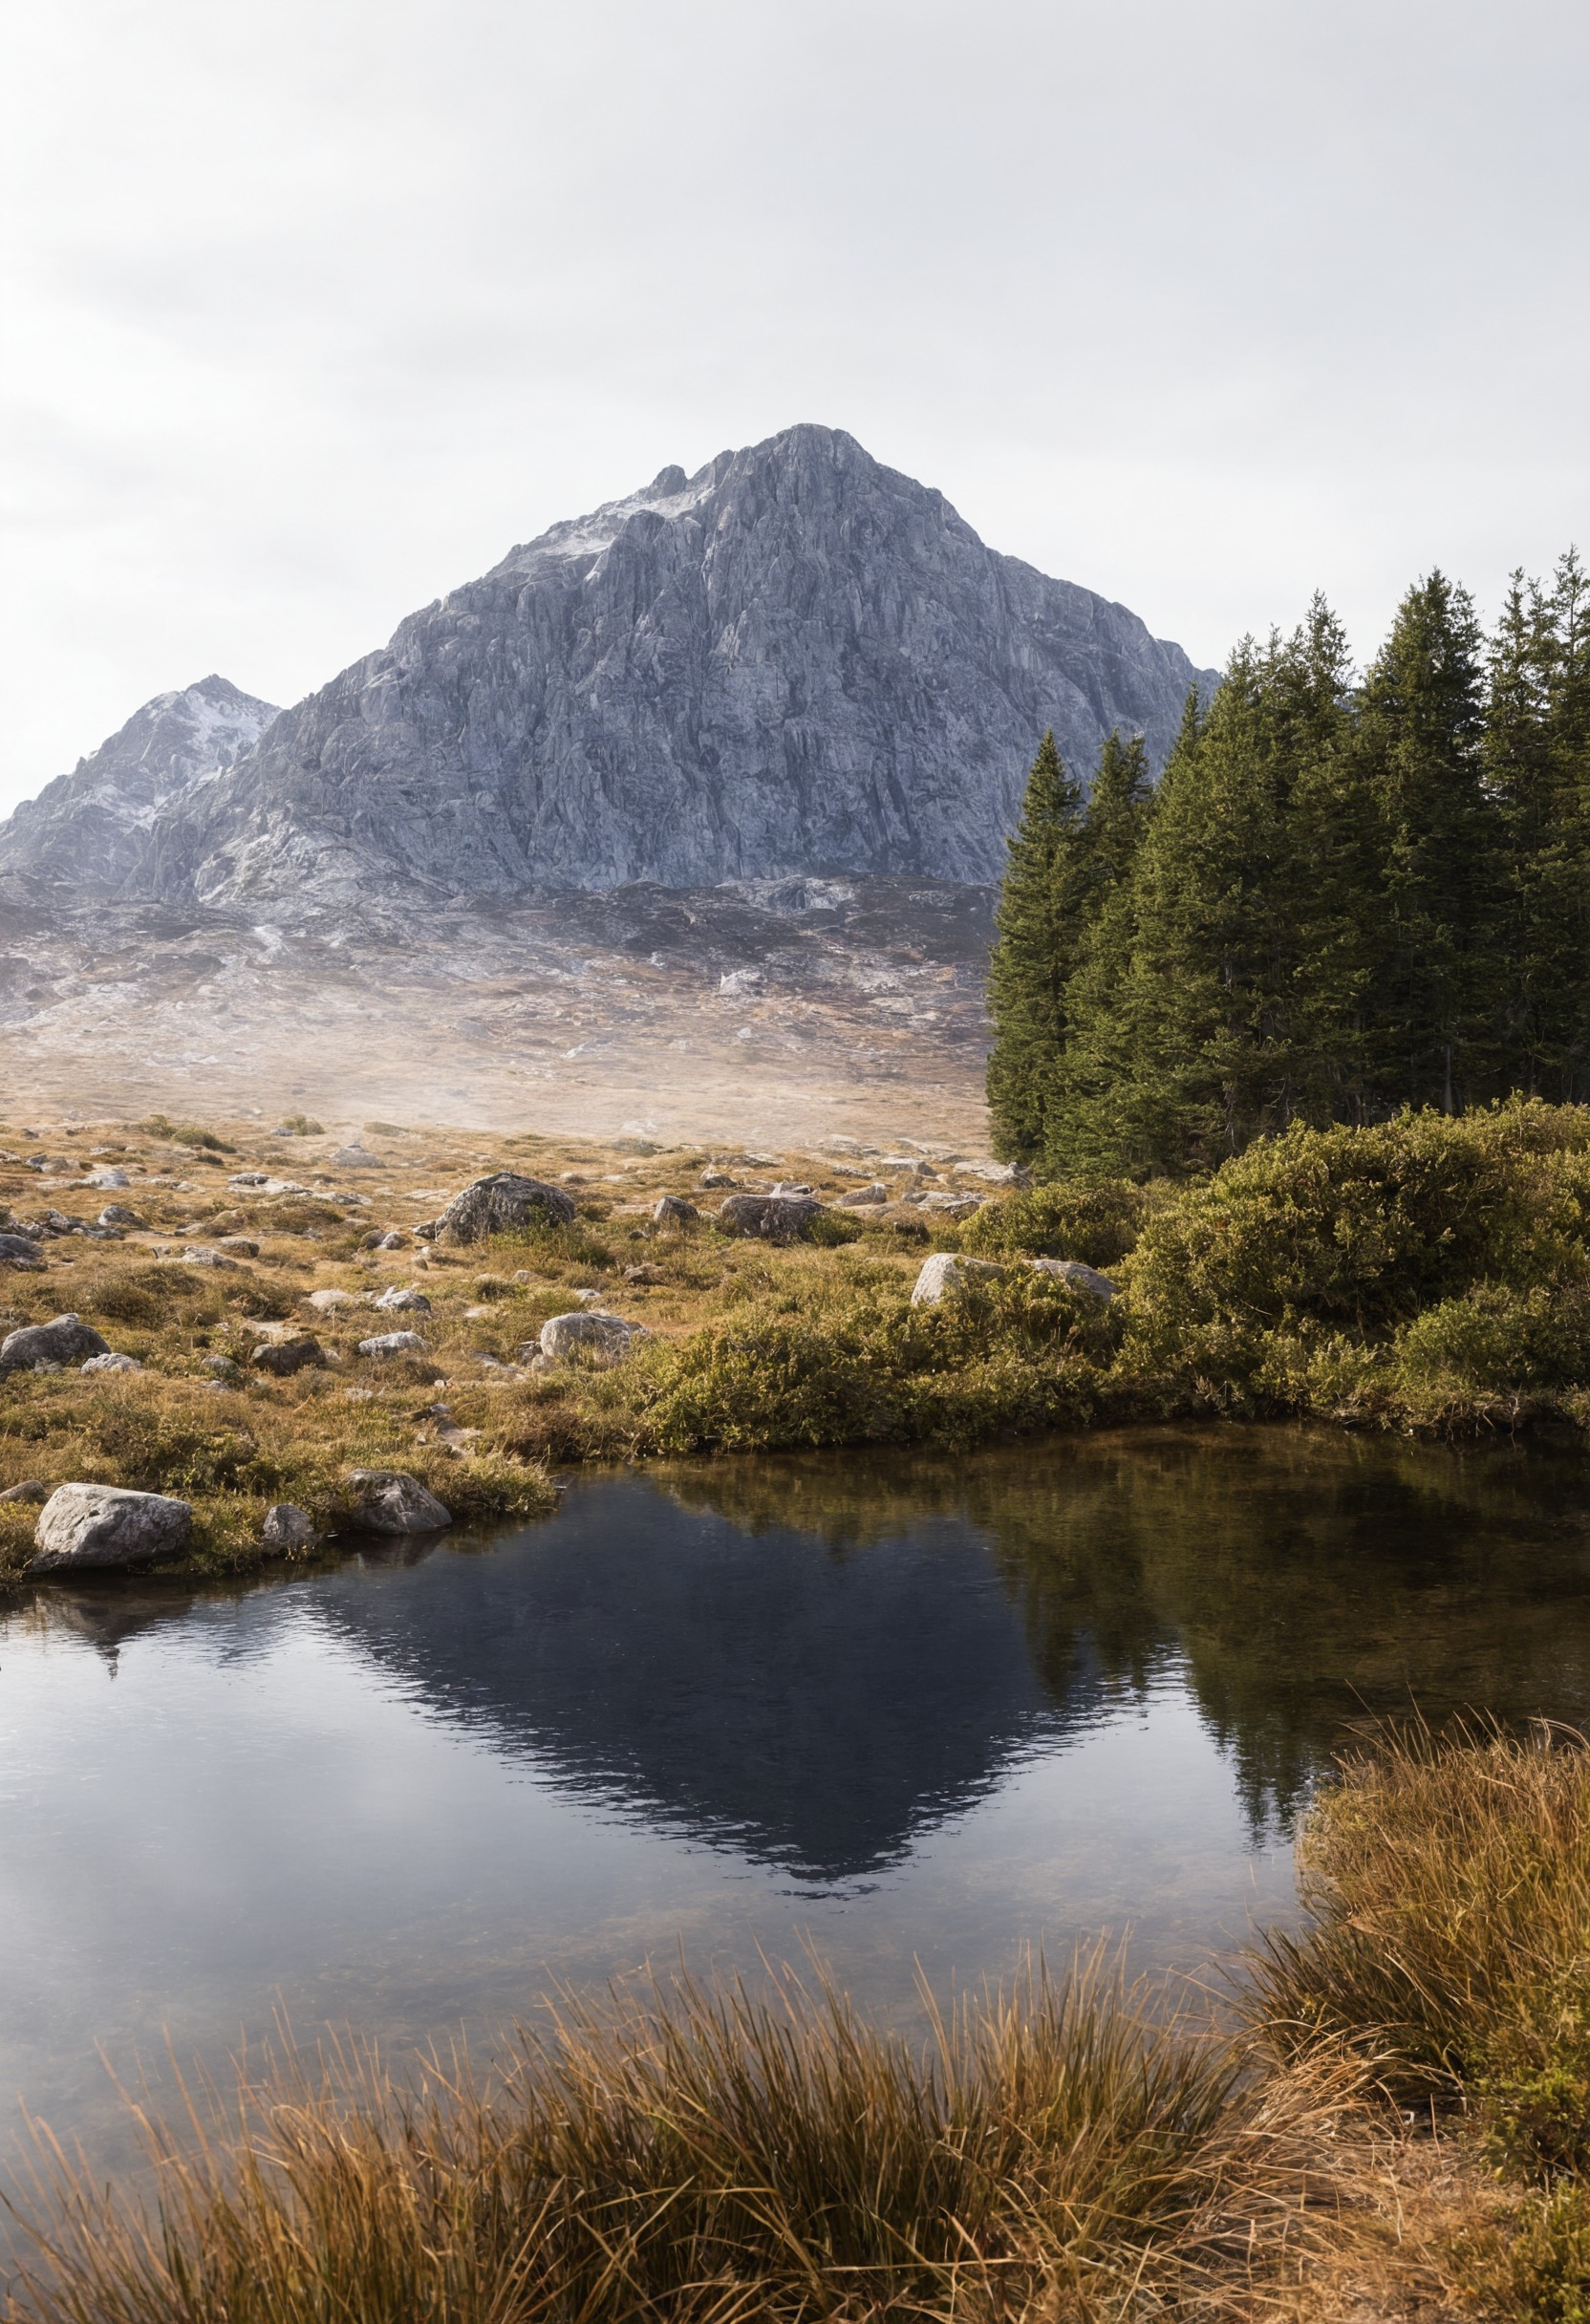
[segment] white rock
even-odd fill
[[[1007,1272],[1001,1265],[951,1253],[935,1253],[924,1262],[913,1291],[911,1304],[938,1304],[948,1294],[959,1294],[975,1279],[1000,1278]]]
[[[540,1354],[552,1364],[574,1358],[604,1368],[621,1363],[638,1341],[651,1336],[643,1326],[597,1309],[587,1309],[551,1318],[543,1325],[539,1338]]]
[[[407,1311],[427,1314],[432,1312],[431,1302],[425,1295],[413,1286],[403,1287],[393,1285],[372,1302],[378,1311]]]
[[[364,1356],[376,1359],[402,1354],[423,1352],[425,1344],[419,1333],[409,1330],[373,1336],[358,1343],[358,1352]]]
[[[338,1288],[323,1288],[307,1295],[307,1303],[318,1312],[324,1314],[359,1304],[356,1295]]]
[[[1028,1264],[1034,1272],[1065,1283],[1072,1288],[1107,1301],[1118,1296],[1120,1286],[1102,1273],[1078,1260],[1050,1259],[1029,1259]]]
[[[138,1373],[143,1368],[138,1360],[125,1353],[111,1352],[88,1358],[79,1367],[84,1374],[112,1373]]]
[[[55,1490],[41,1511],[35,1533],[36,1551],[27,1569],[30,1573],[118,1566],[177,1552],[185,1547],[191,1533],[192,1510],[188,1502],[167,1496],[92,1483],[69,1483]]]

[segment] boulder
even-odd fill
[[[351,1475],[355,1523],[365,1531],[393,1535],[421,1534],[449,1528],[453,1522],[450,1513],[419,1480],[403,1473],[356,1469]]]
[[[1040,1258],[1026,1262],[1033,1271],[1053,1280],[1064,1282],[1069,1287],[1107,1302],[1118,1296],[1120,1286],[1106,1276],[1084,1262],[1073,1259]]]
[[[822,1207],[812,1196],[780,1196],[737,1194],[724,1200],[716,1216],[722,1230],[740,1236],[756,1237],[777,1244],[787,1244],[805,1237],[811,1216]]]
[[[140,1215],[126,1205],[114,1203],[104,1207],[98,1215],[97,1223],[102,1227],[141,1228],[144,1223]]]
[[[924,1262],[912,1294],[911,1304],[916,1305],[940,1303],[947,1295],[959,1295],[974,1280],[1002,1278],[1008,1270],[996,1263],[968,1258],[953,1253],[935,1253]]]
[[[520,1351],[522,1355],[538,1355],[549,1365],[575,1359],[604,1369],[624,1361],[636,1342],[650,1336],[645,1327],[597,1309],[585,1309],[550,1318],[542,1327],[538,1343]]]
[[[731,1174],[721,1170],[708,1169],[701,1173],[698,1184],[702,1189],[733,1189],[738,1183]]]
[[[404,1354],[424,1352],[425,1343],[418,1332],[408,1330],[372,1336],[358,1343],[358,1353],[366,1357],[378,1359]]]
[[[58,1488],[43,1506],[35,1531],[35,1553],[27,1569],[29,1574],[118,1566],[180,1552],[188,1545],[193,1514],[189,1502],[164,1496],[91,1483],[69,1483]]]
[[[274,1343],[264,1343],[253,1349],[250,1360],[253,1366],[271,1376],[290,1377],[306,1367],[324,1367],[327,1360],[325,1351],[312,1334]]]
[[[392,1230],[376,1237],[372,1247],[386,1250],[400,1250],[408,1247],[411,1238],[399,1230]]]
[[[99,1168],[92,1173],[85,1182],[89,1186],[107,1191],[126,1190],[131,1183],[128,1172],[118,1166]]]
[[[346,1169],[376,1169],[381,1167],[379,1158],[357,1143],[334,1150],[329,1157],[330,1162],[336,1167]]]
[[[78,1368],[85,1374],[120,1373],[139,1373],[144,1368],[138,1360],[125,1353],[111,1352],[88,1358]]]
[[[48,1499],[50,1489],[41,1479],[26,1479],[0,1492],[0,1503],[42,1503]]]
[[[653,1220],[659,1225],[681,1227],[698,1220],[700,1215],[697,1207],[686,1199],[675,1195],[665,1194],[658,1199],[652,1212]]]
[[[511,1173],[497,1173],[476,1180],[453,1198],[436,1220],[414,1231],[428,1240],[449,1234],[459,1242],[471,1243],[495,1233],[511,1231],[532,1225],[569,1225],[575,1218],[574,1199],[559,1187]]]
[[[240,1262],[213,1246],[192,1245],[184,1249],[181,1255],[182,1262],[186,1264],[219,1269],[236,1269]]]
[[[0,1232],[0,1263],[24,1271],[34,1271],[44,1268],[45,1262],[36,1244],[29,1237],[10,1232]]]
[[[339,1288],[323,1288],[307,1295],[307,1303],[319,1314],[328,1314],[343,1308],[358,1305],[359,1302],[356,1295]]]
[[[380,1311],[400,1311],[429,1314],[433,1311],[427,1296],[413,1286],[404,1287],[394,1284],[374,1301],[374,1306]]]
[[[253,1239],[241,1234],[225,1236],[219,1238],[216,1246],[218,1250],[235,1259],[253,1259],[259,1256],[259,1244]]]
[[[82,1323],[76,1314],[68,1312],[44,1323],[13,1329],[0,1344],[0,1376],[12,1370],[29,1369],[42,1363],[75,1366],[93,1356],[111,1353],[109,1343],[95,1329]]]
[[[268,1509],[262,1528],[261,1547],[264,1554],[271,1556],[289,1555],[312,1547],[316,1538],[314,1525],[307,1512],[291,1504],[276,1504]]]
[[[880,1182],[874,1182],[869,1185],[846,1194],[839,1197],[838,1207],[860,1208],[885,1205],[890,1199],[890,1190]]]

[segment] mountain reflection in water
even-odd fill
[[[1583,1456],[1484,1446],[1458,1450],[1304,1431],[1145,1431],[957,1457],[779,1458],[576,1478],[557,1517],[476,1553],[454,1544],[345,1564],[308,1582],[315,1618],[381,1668],[412,1703],[573,1795],[825,1886],[855,1881],[898,1861],[930,1829],[985,1795],[1016,1758],[1179,1680],[1226,1754],[1254,1832],[1286,1826],[1355,1717],[1415,1709],[1434,1721],[1472,1709],[1511,1720],[1590,1715],[1590,1496]],[[52,1593],[45,1603],[107,1646],[183,1610],[169,1589],[135,1584]]]

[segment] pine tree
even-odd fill
[[[1082,792],[1066,771],[1051,731],[1045,734],[1029,773],[1018,829],[1007,843],[1008,863],[996,919],[997,938],[990,962],[988,997],[997,1035],[986,1069],[996,1153],[1008,1160],[1030,1161],[1042,1154],[1055,1070],[1066,1033],[1064,991],[1076,965],[1075,948],[1084,880],[1081,841],[1083,815]]]
[[[1434,1105],[1450,1113],[1487,1094],[1495,1082],[1501,997],[1499,872],[1502,856],[1500,815],[1482,784],[1482,640],[1470,597],[1437,571],[1408,592],[1362,692],[1358,737],[1362,768],[1374,792],[1384,832],[1386,925],[1370,1040],[1382,1105]]]

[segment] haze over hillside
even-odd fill
[[[106,810],[121,740],[0,828],[0,872],[40,873],[120,894],[217,903],[272,899],[303,909],[413,892],[486,896],[650,881],[679,888],[805,873],[996,879],[1035,742],[1047,725],[1084,775],[1111,726],[1142,732],[1162,760],[1192,684],[1214,681],[1126,609],[987,549],[940,494],[881,465],[844,432],[801,425],[686,475],[667,468],[648,487],[513,549],[492,571],[403,621],[393,640],[234,749],[159,792],[139,774],[124,815]]]

